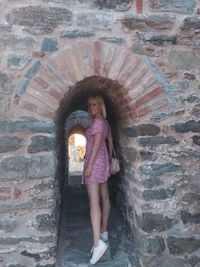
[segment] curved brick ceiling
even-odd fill
[[[67,96],[72,87],[84,85],[84,81],[90,77],[91,80],[98,82],[98,87],[103,87],[107,94],[116,106],[120,116],[124,120],[133,120],[138,121],[142,118],[149,118],[155,113],[169,106],[166,94],[163,87],[158,80],[149,65],[145,63],[143,56],[139,56],[132,53],[126,49],[116,45],[112,45],[98,41],[94,42],[76,41],[70,41],[68,45],[61,50],[52,54],[47,54],[43,59],[39,70],[29,85],[24,94],[18,97],[15,110],[17,115],[29,115],[41,118],[50,119],[54,119],[62,99]]]

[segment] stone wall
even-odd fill
[[[200,97],[199,93],[200,63],[200,3],[196,0],[187,1],[143,0],[130,1],[108,0],[36,0],[24,1],[2,0],[0,4],[0,136],[0,173],[1,183],[0,190],[1,212],[0,227],[2,234],[0,240],[0,254],[1,266],[54,266],[57,232],[56,228],[57,216],[56,211],[60,201],[58,171],[56,176],[57,162],[57,115],[66,111],[71,102],[66,99],[74,92],[75,109],[82,109],[81,86],[86,92],[89,84],[104,89],[116,109],[121,120],[119,126],[121,150],[117,149],[123,161],[123,169],[118,196],[121,210],[127,223],[127,234],[130,240],[129,249],[133,245],[138,251],[140,266],[150,267],[159,266],[197,266],[200,259],[199,167]]]

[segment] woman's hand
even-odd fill
[[[91,176],[92,172],[92,165],[88,165],[86,169],[85,170],[85,177],[88,178]]]

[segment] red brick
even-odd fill
[[[32,54],[32,56],[36,58],[40,57],[44,57],[45,55],[45,53],[41,51],[33,51]]]
[[[43,79],[39,77],[35,77],[34,80],[37,84],[39,84],[42,88],[47,89],[49,85],[48,83],[43,80]]]
[[[51,88],[49,92],[50,95],[59,101],[63,98],[63,94],[54,88]]]
[[[13,199],[15,199],[19,198],[20,194],[21,196],[21,191],[16,185],[13,190]]]
[[[101,47],[101,43],[100,41],[96,41],[94,44],[94,75],[100,75],[101,62],[100,61]]]
[[[137,13],[142,13],[143,9],[143,0],[136,0],[136,7]]]
[[[138,110],[137,111],[137,115],[140,117],[145,115],[152,111],[153,110],[148,107],[143,107],[145,108],[142,108]]]
[[[36,112],[37,108],[37,106],[31,103],[23,101],[22,106],[22,108],[32,112]]]

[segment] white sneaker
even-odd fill
[[[100,237],[104,242],[108,242],[108,231],[106,231],[102,233],[101,232]]]
[[[90,260],[90,264],[95,264],[103,255],[107,249],[108,246],[107,245],[103,240],[99,240],[98,245],[98,246],[93,248],[93,252],[92,257]]]

